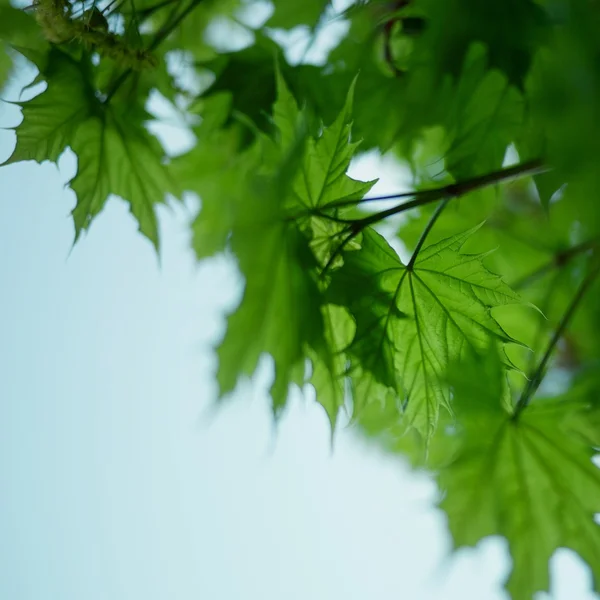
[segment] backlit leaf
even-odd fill
[[[357,324],[357,334],[348,351],[360,372],[355,377],[355,410],[378,398],[372,387],[377,384],[392,388],[402,397],[407,422],[426,435],[432,433],[436,425],[440,406],[450,408],[449,392],[443,381],[450,363],[462,357],[468,351],[485,347],[491,339],[505,342],[512,341],[492,315],[492,309],[498,306],[519,302],[518,296],[498,277],[485,268],[482,254],[470,255],[460,253],[461,247],[475,231],[471,230],[441,241],[420,251],[413,269],[407,268],[383,238],[373,231],[364,232],[362,250],[346,254],[344,266],[333,275],[331,292],[333,301],[342,304],[348,303]],[[365,291],[359,295],[355,295],[354,286]]]
[[[55,161],[68,145],[78,157],[77,173],[69,183],[78,198],[73,212],[76,240],[102,209],[111,193],[120,196],[128,203],[142,233],[158,248],[158,227],[154,206],[164,201],[166,193],[175,189],[163,163],[163,152],[158,143],[142,126],[147,113],[129,106],[121,113],[110,105],[104,104],[95,94],[79,65],[61,51],[55,50],[50,55],[44,75],[48,83],[47,89],[31,100],[20,104],[23,108],[24,120],[16,129],[17,139],[16,147],[8,162],[12,163],[24,160]]]
[[[549,561],[556,549],[563,547],[574,549],[591,567],[596,584],[600,575],[600,528],[593,516],[600,511],[600,476],[591,459],[595,452],[583,435],[590,419],[597,418],[598,409],[589,402],[565,397],[537,400],[515,420],[502,404],[502,368],[493,351],[488,357],[453,372],[456,413],[460,424],[449,437],[457,437],[459,447],[451,463],[441,470],[438,478],[444,497],[439,506],[447,513],[450,529],[457,547],[474,545],[486,536],[500,534],[507,538],[513,562],[512,570],[506,587],[514,600],[529,600],[535,592],[549,590]]]

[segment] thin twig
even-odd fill
[[[530,285],[543,276],[555,269],[563,267],[569,264],[572,259],[581,254],[596,247],[600,241],[598,237],[571,247],[557,253],[550,261],[516,281],[511,287],[516,290],[521,289]]]
[[[528,382],[524,388],[515,408],[512,418],[516,420],[529,403],[543,379],[545,370],[549,360],[558,342],[562,336],[571,319],[592,283],[600,272],[600,262],[598,262],[588,273],[568,307],[553,335],[542,358],[534,371],[531,375]]]
[[[101,14],[105,16],[109,16],[111,14],[117,10],[115,9],[111,11],[111,10],[116,3],[120,1],[118,0],[111,0],[108,5],[107,5],[101,10]]]
[[[345,247],[357,234],[351,227],[349,233],[336,248],[327,262],[324,267],[321,273],[322,278],[329,270],[333,264],[335,260],[340,254]]]
[[[203,0],[191,0],[190,4],[170,23],[165,24],[157,33],[153,41],[148,48],[151,51],[155,50],[180,24]]]
[[[335,201],[325,205],[321,208],[329,209],[349,207],[371,202],[380,201],[400,199],[400,198],[415,197],[422,196],[432,191],[430,190],[421,190],[417,191],[411,191],[379,196],[359,199],[343,200]]]
[[[548,170],[541,161],[536,159],[522,163],[464,181],[429,190],[423,190],[412,193],[402,193],[392,197],[399,197],[414,196],[413,200],[403,203],[360,219],[350,220],[346,230],[348,234],[335,250],[324,268],[322,274],[326,273],[347,244],[367,227],[382,221],[391,216],[444,199],[450,200],[479,189],[517,178],[538,174]],[[327,209],[341,206],[339,204],[332,203],[323,208]],[[387,199],[387,197],[380,197],[363,200]],[[322,214],[325,219],[329,215]],[[353,201],[353,205],[360,202]]]
[[[406,209],[423,204],[427,204],[446,197],[457,197],[476,190],[513,179],[540,174],[550,170],[541,160],[535,159],[483,175],[437,188],[392,194],[356,200],[346,200],[330,203],[322,207],[324,209],[348,207],[370,202],[397,199],[410,197],[416,200],[422,199],[420,203],[410,202],[410,206]],[[404,205],[398,205],[398,213],[403,211],[399,209]]]
[[[175,18],[171,22],[167,22],[156,34],[152,43],[149,45],[148,50],[151,51],[155,50],[179,25],[203,0],[192,0],[184,10]],[[107,105],[116,92],[124,82],[132,73],[132,69],[128,67],[115,82],[108,93],[104,102]]]
[[[429,220],[418,241],[411,257],[406,267],[410,272],[413,268],[419,253],[433,227],[441,214],[448,204],[451,198],[447,198],[441,202]]]

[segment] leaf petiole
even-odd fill
[[[512,416],[512,420],[517,420],[522,411],[526,408],[544,378],[546,367],[553,352],[557,344],[586,293],[600,272],[600,261],[596,261],[595,266],[590,270],[580,286],[576,294],[569,305],[551,339],[542,358],[533,372],[523,390]]]
[[[419,253],[423,246],[428,236],[439,217],[450,201],[450,198],[447,198],[441,202],[429,220],[418,241],[410,259],[406,267],[407,271],[411,271],[413,268]]]

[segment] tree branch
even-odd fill
[[[323,270],[322,274],[326,273],[344,248],[352,239],[367,227],[382,221],[391,216],[444,199],[448,201],[474,191],[510,180],[542,173],[549,170],[539,158],[505,168],[467,180],[428,190],[421,190],[411,193],[404,192],[396,195],[376,197],[355,201],[332,202],[321,209],[339,208],[343,206],[350,206],[365,202],[405,197],[413,197],[413,199],[390,208],[359,219],[349,220],[346,230],[348,234],[333,253]],[[332,218],[320,210],[320,216],[324,218]],[[340,222],[340,218],[336,217],[335,221]]]
[[[517,420],[519,416],[526,407],[537,390],[545,374],[545,370],[549,360],[557,344],[560,339],[583,298],[600,271],[600,261],[596,261],[595,265],[588,273],[568,307],[553,335],[541,360],[530,377],[528,382],[524,388],[512,416],[513,420]]]
[[[406,198],[414,198],[414,200],[399,205],[391,209],[398,212],[434,202],[447,197],[458,197],[488,186],[527,176],[532,176],[546,172],[551,169],[545,166],[539,158],[521,163],[470,179],[437,188],[392,194],[355,200],[345,200],[329,203],[321,208],[325,209],[342,208],[370,202]]]
[[[566,249],[559,252],[547,263],[516,281],[511,287],[516,290],[521,289],[530,285],[540,278],[556,268],[560,268],[567,265],[574,258],[579,255],[595,248],[600,240],[599,238],[595,238]]]
[[[149,45],[148,50],[151,51],[155,50],[179,25],[203,0],[191,0],[187,7],[177,16],[170,22],[167,22],[156,34],[151,44]],[[107,94],[107,96],[104,102],[107,105],[120,87],[132,73],[133,69],[128,68],[121,74]]]

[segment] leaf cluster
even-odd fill
[[[76,198],[72,214],[76,242],[114,194],[127,202],[143,236],[160,252],[156,206],[194,192],[201,198],[201,210],[190,223],[193,251],[200,261],[224,252],[236,261],[245,284],[240,304],[228,315],[226,334],[217,347],[219,398],[229,395],[243,377],[252,377],[262,356],[271,356],[275,371],[270,393],[275,417],[283,413],[292,386],[312,386],[335,432],[341,418],[367,439],[435,475],[455,546],[474,545],[489,534],[506,536],[514,563],[506,588],[514,599],[526,599],[549,587],[548,562],[557,547],[572,547],[591,567],[597,592],[600,573],[600,533],[594,518],[600,511],[600,476],[592,460],[600,444],[600,351],[598,163],[600,159],[600,9],[592,0],[513,0],[483,3],[472,0],[360,0],[341,10],[325,0],[277,0],[262,21],[251,18],[260,3],[249,0],[36,0],[26,11],[0,0],[0,89],[8,90],[22,58],[35,65],[43,91],[27,101],[15,100],[24,115],[7,165],[26,160],[56,162],[68,147],[77,156],[77,173],[68,184]],[[347,174],[354,157],[369,149],[392,156],[411,182],[406,190],[380,198],[371,191],[376,181],[358,181]],[[181,125],[193,133],[196,143],[181,155],[169,155],[148,126],[155,97],[161,97]],[[312,53],[334,31],[344,31],[318,61]],[[293,35],[304,36],[304,52],[281,47]]]

